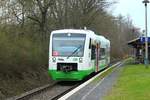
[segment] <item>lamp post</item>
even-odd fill
[[[145,41],[145,59],[144,62],[147,69],[148,67],[148,43],[147,30],[147,3],[149,3],[149,0],[144,0],[143,2],[145,5],[145,34],[146,32]]]

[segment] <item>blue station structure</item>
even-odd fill
[[[132,40],[128,42],[128,45],[132,47],[133,48],[133,52],[131,52],[135,54],[134,55],[136,63],[144,63],[145,53],[145,37],[139,37],[137,38]],[[150,37],[148,37],[148,60],[150,63]]]

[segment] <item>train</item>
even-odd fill
[[[99,35],[96,35],[93,31],[85,29],[63,29],[59,30],[56,30],[52,31],[50,36],[49,53],[49,63],[48,72],[50,76],[53,80],[64,81],[78,81],[82,80],[86,77],[92,73],[96,73],[105,68],[109,65],[110,61],[110,41],[103,36]]]

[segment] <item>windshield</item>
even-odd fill
[[[53,42],[52,47],[52,55],[55,56],[63,56],[67,57],[69,56],[82,57],[84,53],[84,49],[85,39],[86,35],[84,34],[79,34],[67,33],[69,34],[65,33],[64,34],[62,33],[60,34],[54,34],[53,37],[52,44]]]

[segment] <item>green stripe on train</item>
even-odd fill
[[[100,70],[106,67],[106,64],[100,64],[99,66]]]
[[[94,69],[89,69],[91,70],[82,70],[76,71],[66,72],[54,70],[49,70],[48,72],[50,76],[51,76],[53,80],[81,80],[88,75],[94,71]]]
[[[95,71],[95,67],[91,67],[93,68],[89,70],[80,70],[76,71],[66,72],[54,70],[49,70],[48,72],[50,76],[51,76],[53,80],[81,80],[90,74]],[[100,70],[106,67],[105,66],[105,65],[100,65]]]

